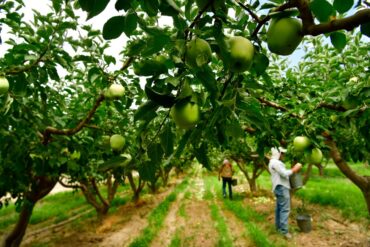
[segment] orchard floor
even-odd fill
[[[251,246],[262,246],[254,243],[248,234],[248,225],[237,217],[234,212],[225,207],[224,199],[218,195],[220,183],[214,184],[210,191],[213,196],[209,198],[205,196],[206,190],[205,181],[202,176],[197,176],[189,180],[189,184],[185,190],[178,194],[176,200],[172,203],[160,230],[151,243],[151,247],[179,246],[190,247],[206,247],[223,246],[220,242],[220,234],[217,230],[217,223],[211,214],[211,205],[216,205],[220,213],[219,215],[225,222],[232,246],[246,247]],[[293,238],[287,241],[274,231],[274,198],[270,191],[261,191],[253,197],[246,193],[246,184],[233,187],[236,200],[244,206],[250,206],[256,212],[264,217],[262,221],[253,222],[267,237],[272,246],[297,246],[314,247],[321,246],[370,247],[370,229],[367,222],[351,222],[345,219],[336,209],[314,205],[307,205],[312,215],[312,231],[308,233],[300,232],[292,213],[290,219],[290,228]],[[128,203],[120,207],[116,212],[112,213],[100,224],[91,219],[78,224],[71,222],[56,230],[47,231],[31,237],[26,236],[22,245],[26,247],[47,246],[87,247],[93,246],[102,247],[129,246],[132,241],[141,234],[143,229],[148,225],[147,217],[153,209],[171,193],[176,184],[180,183],[181,179],[172,182],[168,188],[153,195],[144,196],[138,204]],[[298,205],[297,201],[293,200],[292,205]]]

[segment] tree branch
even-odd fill
[[[257,98],[261,103],[274,108],[277,109],[281,110],[285,112],[288,112],[288,109],[282,106],[281,106],[274,102],[269,101],[261,97]],[[289,115],[299,119],[302,119],[302,117],[294,113],[289,113]]]
[[[51,136],[51,134],[60,135],[69,135],[67,136],[73,135],[78,132],[91,120],[97,109],[105,98],[104,93],[100,94],[95,103],[93,107],[88,113],[86,117],[80,121],[76,127],[68,129],[59,129],[52,127],[49,126],[44,130],[43,135],[43,144],[46,145],[50,142]]]
[[[314,19],[311,11],[309,7],[309,2],[306,0],[294,0],[293,3],[298,9],[300,13],[300,16],[302,20],[303,28],[303,35],[310,35],[315,36],[340,30],[345,30],[350,31],[362,24],[370,21],[370,9],[364,9],[360,10],[351,16],[340,19],[335,19],[324,23],[316,24],[314,23]]]
[[[240,0],[235,0],[238,4],[240,6],[250,14],[248,15],[251,15],[255,20],[256,21],[259,23],[261,21],[259,17],[247,6],[240,2]]]
[[[251,37],[255,37],[264,24],[265,24],[272,18],[270,17],[272,16],[268,15],[259,21],[257,26],[253,32],[251,36]],[[274,12],[280,12],[290,8],[294,7],[290,0],[288,2],[284,4],[279,6],[272,11]]]
[[[325,139],[325,144],[327,144],[330,149],[330,155],[338,168],[340,169],[342,173],[361,189],[365,188],[367,185],[367,181],[364,177],[359,175],[353,170],[351,168],[341,156],[340,152],[335,142],[329,132],[325,132],[321,134]]]

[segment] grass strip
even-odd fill
[[[142,233],[128,246],[133,247],[140,247],[149,246],[151,241],[152,241],[161,228],[163,224],[164,220],[167,215],[169,209],[172,202],[176,200],[178,194],[186,188],[188,184],[188,180],[185,180],[175,188],[173,192],[168,195],[148,216],[148,226],[142,230]]]
[[[215,226],[217,231],[219,235],[219,238],[217,246],[230,247],[234,246],[232,240],[230,236],[229,230],[226,223],[224,218],[221,214],[219,208],[216,204],[213,203],[209,205],[212,219],[215,221]],[[207,200],[213,200],[214,198],[214,194],[212,193],[212,189],[214,189],[214,182],[212,178],[208,177],[204,177],[204,184],[205,188],[204,199]]]

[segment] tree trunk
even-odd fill
[[[34,207],[34,203],[27,203],[27,205],[24,205],[20,213],[18,221],[16,225],[10,234],[6,237],[4,242],[3,245],[5,247],[16,247],[20,246],[21,243],[24,236]]]
[[[315,165],[319,170],[319,176],[322,176],[320,177],[324,176],[324,168],[321,164],[317,164]]]
[[[18,221],[16,225],[10,233],[10,234],[6,236],[1,246],[8,247],[18,247],[21,243],[26,231],[34,207],[37,201],[38,201],[44,197],[52,190],[56,183],[58,179],[51,179],[47,177],[35,177],[34,183],[30,186],[31,190],[25,193],[25,200],[20,213]]]
[[[254,178],[249,180],[248,179],[249,186],[252,193],[253,194],[255,194],[257,192],[257,188],[256,179]]]
[[[368,176],[363,176],[359,175],[343,160],[335,142],[329,134],[325,133],[323,135],[326,139],[325,143],[329,146],[330,150],[330,155],[335,163],[336,165],[344,175],[348,178],[358,187],[359,187],[363,194],[365,198],[367,205],[369,217],[370,215],[370,177]]]
[[[310,164],[309,164],[307,169],[305,173],[304,174],[303,181],[303,185],[305,185],[308,181],[312,170],[312,166],[314,165]]]

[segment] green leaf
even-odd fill
[[[181,14],[181,10],[173,0],[160,0],[159,10],[161,11],[162,15],[173,16],[177,16],[180,12]]]
[[[150,145],[147,150],[148,156],[153,164],[158,165],[159,165],[162,159],[164,151],[163,153],[163,150],[161,144],[157,143],[153,143],[155,144]]]
[[[361,33],[369,37],[370,37],[370,22],[365,23],[361,24],[360,29]]]
[[[156,112],[154,112],[158,109],[159,105],[154,102],[149,100],[150,101],[148,101],[141,105],[140,106],[136,111],[134,115],[134,121],[141,120],[147,120],[152,119],[156,116]]]
[[[79,3],[81,7],[84,11],[88,12],[88,15],[87,20],[99,14],[105,9],[109,2],[109,0],[78,0]]]
[[[169,123],[168,123],[161,134],[160,137],[161,144],[163,149],[166,156],[167,157],[173,153],[174,147],[174,142],[175,136],[171,129],[171,127]]]
[[[352,5],[353,7],[354,1],[352,0],[334,0],[333,5],[333,6],[338,12],[342,14],[346,12],[351,9]]]
[[[141,6],[144,11],[148,14],[148,16],[152,17],[156,16],[158,12],[159,4],[158,0],[141,0]]]
[[[328,2],[325,0],[315,0],[310,3],[310,8],[316,17],[320,22],[324,22],[328,21],[330,16],[334,13],[334,9],[332,5]]]
[[[124,31],[125,25],[125,17],[123,16],[116,16],[112,17],[104,24],[103,29],[103,38],[107,40],[118,38],[122,33]]]
[[[64,0],[53,0],[52,3],[53,7],[56,12],[60,12],[63,1]]]
[[[215,78],[215,76],[213,72],[208,66],[204,66],[200,72],[199,70],[196,74],[196,75],[200,80],[204,86],[211,94],[215,94],[217,91],[217,82]]]
[[[115,5],[115,9],[118,11],[123,9],[124,10],[126,11],[130,9],[131,7],[131,0],[117,0]]]
[[[269,64],[269,60],[266,55],[265,55],[261,53],[256,53],[253,59],[252,70],[254,70],[258,76],[264,73],[267,68]]]
[[[194,148],[194,152],[197,159],[206,169],[211,170],[211,167],[209,159],[207,155],[207,145],[204,141],[201,146],[198,148]]]
[[[186,146],[190,139],[191,135],[193,131],[193,129],[190,129],[184,134],[179,142],[176,150],[174,156],[175,158],[179,158],[181,155]]]
[[[155,174],[157,169],[155,165],[154,165],[150,162],[145,162],[145,163],[140,165],[138,171],[141,179],[142,179],[145,181],[150,181],[154,182],[155,180]]]
[[[127,36],[129,36],[136,30],[138,21],[138,17],[136,13],[134,11],[130,10],[129,10],[125,18],[124,27],[124,31]]]
[[[346,45],[346,37],[344,33],[340,32],[334,32],[330,34],[330,39],[332,44],[338,51],[342,51]]]

